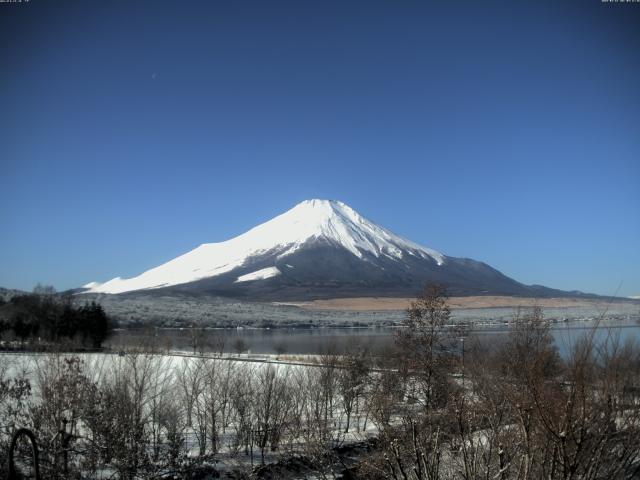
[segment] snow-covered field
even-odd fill
[[[320,385],[328,377],[320,372],[328,370],[320,365],[316,356],[279,357],[275,355],[237,355],[220,358],[196,356],[183,352],[159,355],[129,352],[121,355],[96,353],[74,355],[68,354],[0,353],[0,366],[4,378],[27,378],[34,389],[27,403],[34,406],[43,401],[43,388],[50,389],[60,388],[73,390],[63,378],[66,373],[69,379],[77,378],[66,370],[66,360],[80,359],[80,371],[94,384],[106,389],[123,381],[140,394],[141,420],[149,431],[158,432],[158,441],[163,442],[162,406],[167,402],[181,415],[178,422],[182,427],[184,453],[191,458],[215,453],[216,468],[225,470],[247,468],[261,463],[263,454],[266,464],[294,455],[308,456],[318,445],[311,446],[308,442],[321,442],[323,448],[361,442],[376,435],[378,429],[362,405],[349,418],[349,428],[346,432],[347,416],[338,389],[338,370],[334,368],[336,382],[329,394],[318,395],[322,389]],[[262,428],[278,430],[278,440],[261,438]],[[80,437],[86,436],[86,427],[78,420],[74,434]],[[242,398],[248,395],[249,404],[242,404]],[[264,400],[273,395],[271,404]],[[315,423],[325,420],[326,426]]]

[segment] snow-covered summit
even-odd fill
[[[358,257],[362,257],[363,252],[367,252],[377,256],[384,255],[400,258],[405,254],[428,256],[432,258],[440,265],[445,259],[441,253],[421,246],[398,236],[386,229],[366,219],[349,206],[342,202],[334,200],[324,200],[314,199],[302,202],[284,214],[265,224],[258,226],[255,230],[271,224],[277,229],[282,228],[298,238],[291,248],[295,248],[300,244],[311,238],[322,238],[336,243],[344,247]]]
[[[250,263],[250,259],[272,253],[275,259],[279,260],[297,251],[306,245],[319,241],[342,247],[358,258],[369,255],[399,259],[409,256],[432,260],[438,265],[445,263],[446,257],[440,253],[400,237],[363,217],[345,203],[339,201],[314,199],[301,202],[288,211],[254,228],[239,236],[224,242],[203,244],[191,251],[168,262],[130,279],[116,278],[102,284],[91,282],[85,286],[87,292],[120,293],[136,290],[160,288],[192,282],[226,273]],[[251,281],[254,277],[244,275],[240,281]],[[254,278],[269,278],[257,274]],[[267,270],[273,275],[278,270]]]

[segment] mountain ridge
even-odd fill
[[[92,282],[84,286],[82,291],[88,293],[126,294],[131,292],[201,294],[268,300],[301,300],[358,296],[400,296],[413,295],[427,282],[443,283],[452,295],[487,295],[554,296],[563,295],[580,296],[585,294],[558,290],[540,286],[527,286],[508,277],[486,263],[467,258],[452,257],[404,238],[362,216],[351,207],[340,201],[314,199],[301,202],[286,212],[228,241],[202,244],[191,251],[129,279],[116,278],[104,283]]]

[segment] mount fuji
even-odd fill
[[[519,283],[486,264],[472,259],[451,257],[403,238],[363,217],[346,204],[338,201],[314,199],[302,202],[286,212],[232,239],[223,242],[203,244],[191,251],[135,277],[126,279],[118,277],[104,283],[92,282],[83,287],[82,293],[122,294],[131,292],[201,294],[249,298],[259,300],[303,300],[363,296],[383,296],[392,297],[413,296],[426,282],[437,282],[445,285],[451,295],[508,295],[544,297],[560,295],[567,296],[567,292]]]

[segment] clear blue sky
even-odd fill
[[[38,281],[63,289],[118,276],[133,276],[206,242],[226,240],[310,197],[340,199],[375,221],[408,238],[448,254],[482,260],[522,282],[608,294],[640,294],[640,4],[606,4],[598,0],[513,2],[473,1],[255,1],[33,1],[0,4],[0,286],[29,289]]]

